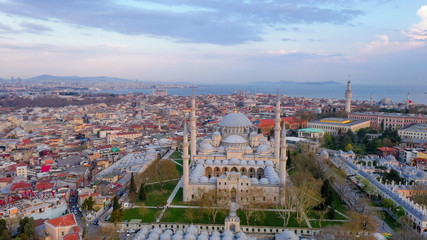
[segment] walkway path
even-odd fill
[[[156,220],[156,222],[160,222],[165,212],[170,205],[173,200],[175,197],[180,187],[181,188],[183,184],[183,180],[182,177],[175,187],[171,194],[167,200],[167,204],[164,206],[162,211],[159,216]]]

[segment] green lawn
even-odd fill
[[[155,222],[157,214],[161,211],[160,210],[149,208],[132,208],[130,209],[125,209],[124,211],[124,215],[123,220],[140,219],[142,219],[143,222]]]
[[[394,231],[395,230],[401,227],[401,224],[396,221],[393,217],[389,215],[390,214],[384,211],[381,211],[382,215],[382,220],[387,223],[387,225],[391,227]]]
[[[283,227],[283,221],[275,212],[271,211],[264,211],[264,216],[260,219],[256,220],[252,217],[249,221],[250,225],[263,226],[272,226]],[[287,227],[299,227],[299,225],[295,217],[295,214],[292,214],[288,224]],[[241,222],[242,225],[246,225],[246,220],[245,215],[242,211],[238,210],[237,213],[240,218]],[[307,227],[307,226],[304,220],[302,226],[303,227]]]
[[[212,224],[213,222],[212,218],[208,215],[200,212],[202,210],[198,209],[194,209],[174,208],[168,208],[163,216],[163,217],[160,222],[172,222],[187,223]],[[215,224],[224,224],[224,220],[226,216],[226,215],[219,213],[216,218],[216,220]],[[190,214],[194,218],[192,219],[189,218]]]
[[[170,157],[170,158],[175,160],[176,159],[182,159],[182,155],[181,152],[177,151],[175,151]]]
[[[334,197],[334,198],[331,205],[333,205],[331,206],[335,208],[334,209],[340,212],[345,214],[346,210],[347,210],[346,206],[342,201],[338,193],[335,192]]]
[[[163,188],[163,192],[160,191],[160,184],[157,184],[147,185],[147,197],[148,199],[143,203],[147,206],[162,206],[166,204],[167,200],[178,182],[178,180],[175,181],[167,182],[165,182]],[[138,198],[135,202],[135,204],[140,205],[142,205],[142,203]]]

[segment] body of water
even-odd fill
[[[374,101],[378,101],[385,97],[389,97],[394,102],[406,102],[407,94],[410,93],[410,99],[414,102],[425,104],[427,104],[427,94],[424,93],[427,91],[427,85],[352,85],[352,100],[370,100],[371,94],[372,93],[374,97]],[[286,96],[299,97],[339,99],[344,99],[346,85],[293,85],[280,85],[280,92]],[[211,85],[198,85],[195,89],[196,95],[204,94],[225,95],[229,95],[237,91],[247,90],[252,93],[276,94],[278,85],[242,84],[213,84]],[[135,93],[142,93],[149,94],[153,91],[150,89],[122,89],[120,90],[105,90],[99,91],[105,93],[126,94],[130,92]],[[191,95],[192,89],[190,88],[172,88],[167,90],[169,95],[187,96]]]

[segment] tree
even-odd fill
[[[405,211],[401,205],[400,205],[394,209],[393,213],[399,217],[403,217],[405,215]]]
[[[83,203],[81,207],[82,207],[82,210],[87,211],[93,211],[94,209],[95,201],[91,195],[90,197],[86,198]]]
[[[138,194],[138,196],[139,200],[144,202],[147,199],[146,194],[146,190],[145,183],[141,183],[140,188]]]
[[[117,196],[115,195],[113,198],[113,211],[116,210],[121,209],[121,204],[120,204]]]
[[[287,186],[285,192],[285,198],[283,204],[279,206],[274,207],[275,211],[275,212],[278,216],[280,218],[283,220],[283,226],[285,227],[288,225],[291,215],[296,212],[296,200],[293,194],[294,189],[293,191],[294,186]]]
[[[5,231],[3,230],[8,230],[7,227],[7,223],[5,219],[0,219],[0,233],[2,233]]]
[[[332,204],[334,197],[334,191],[330,183],[329,179],[325,179],[322,186],[321,191],[322,198],[326,199],[325,200],[324,206],[329,206]]]
[[[202,211],[211,216],[213,220],[213,224],[215,224],[217,214],[219,213],[223,213],[225,214],[227,209],[229,206],[231,201],[231,197],[230,193],[225,190],[212,190],[204,191],[201,189],[199,189],[199,194],[200,192],[202,197],[198,198],[198,203],[201,208]]]
[[[355,232],[359,232],[363,231],[366,232],[370,232],[375,231],[376,227],[377,227],[378,223],[372,213],[372,212],[368,211],[363,213],[361,212],[352,212],[350,215],[350,221],[344,224],[345,227],[349,230]]]
[[[347,151],[347,152],[351,150],[353,150],[353,145],[350,143],[348,143],[345,147],[345,151]]]
[[[393,209],[394,207],[394,203],[391,199],[385,198],[384,197],[381,201],[383,206],[384,207],[388,209]]]
[[[11,237],[7,229],[4,229],[2,232],[2,234],[0,239],[5,240],[10,240],[11,238]]]
[[[192,208],[187,208],[184,213],[184,217],[183,215],[184,219],[185,219],[193,224],[194,218],[195,220],[195,214],[196,216],[195,212],[196,210]]]
[[[123,211],[120,209],[115,209],[117,210],[113,210],[110,217],[110,222],[112,222],[116,224],[117,223],[122,221],[123,219]]]
[[[314,207],[324,202],[324,200],[322,199],[320,191],[322,182],[320,179],[315,179],[310,173],[306,172],[295,172],[292,176],[292,180],[294,184],[295,188],[293,188],[293,193],[296,199],[297,220],[300,226],[305,218],[305,212]]]
[[[250,189],[248,193],[244,196],[240,203],[239,202],[240,209],[245,215],[246,220],[246,224],[249,225],[249,221],[251,217],[253,217],[259,220],[262,219],[263,211],[259,211],[258,209],[262,207],[258,202],[257,199],[259,196],[263,196],[263,192],[259,189],[255,190],[256,189]]]
[[[129,188],[130,193],[134,193],[135,195],[137,193],[137,189],[133,173],[131,175],[130,188],[130,190]]]
[[[24,234],[20,236],[23,237],[23,235],[27,236],[28,238],[33,237],[35,232],[35,228],[34,219],[31,217],[24,217],[19,221],[19,225],[17,230],[19,234]]]
[[[149,177],[151,180],[159,182],[160,188],[160,192],[163,192],[163,188],[165,181],[166,180],[178,178],[180,176],[179,172],[176,167],[174,162],[168,160],[156,159],[152,164],[149,169],[148,169],[143,173],[145,173],[143,177]]]

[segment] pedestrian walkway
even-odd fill
[[[164,206],[162,211],[159,216],[156,220],[156,222],[160,222],[165,212],[170,205],[173,200],[175,197],[179,189],[182,187],[183,183],[183,178],[181,178],[177,185],[175,187],[171,194],[167,200],[167,204]]]

